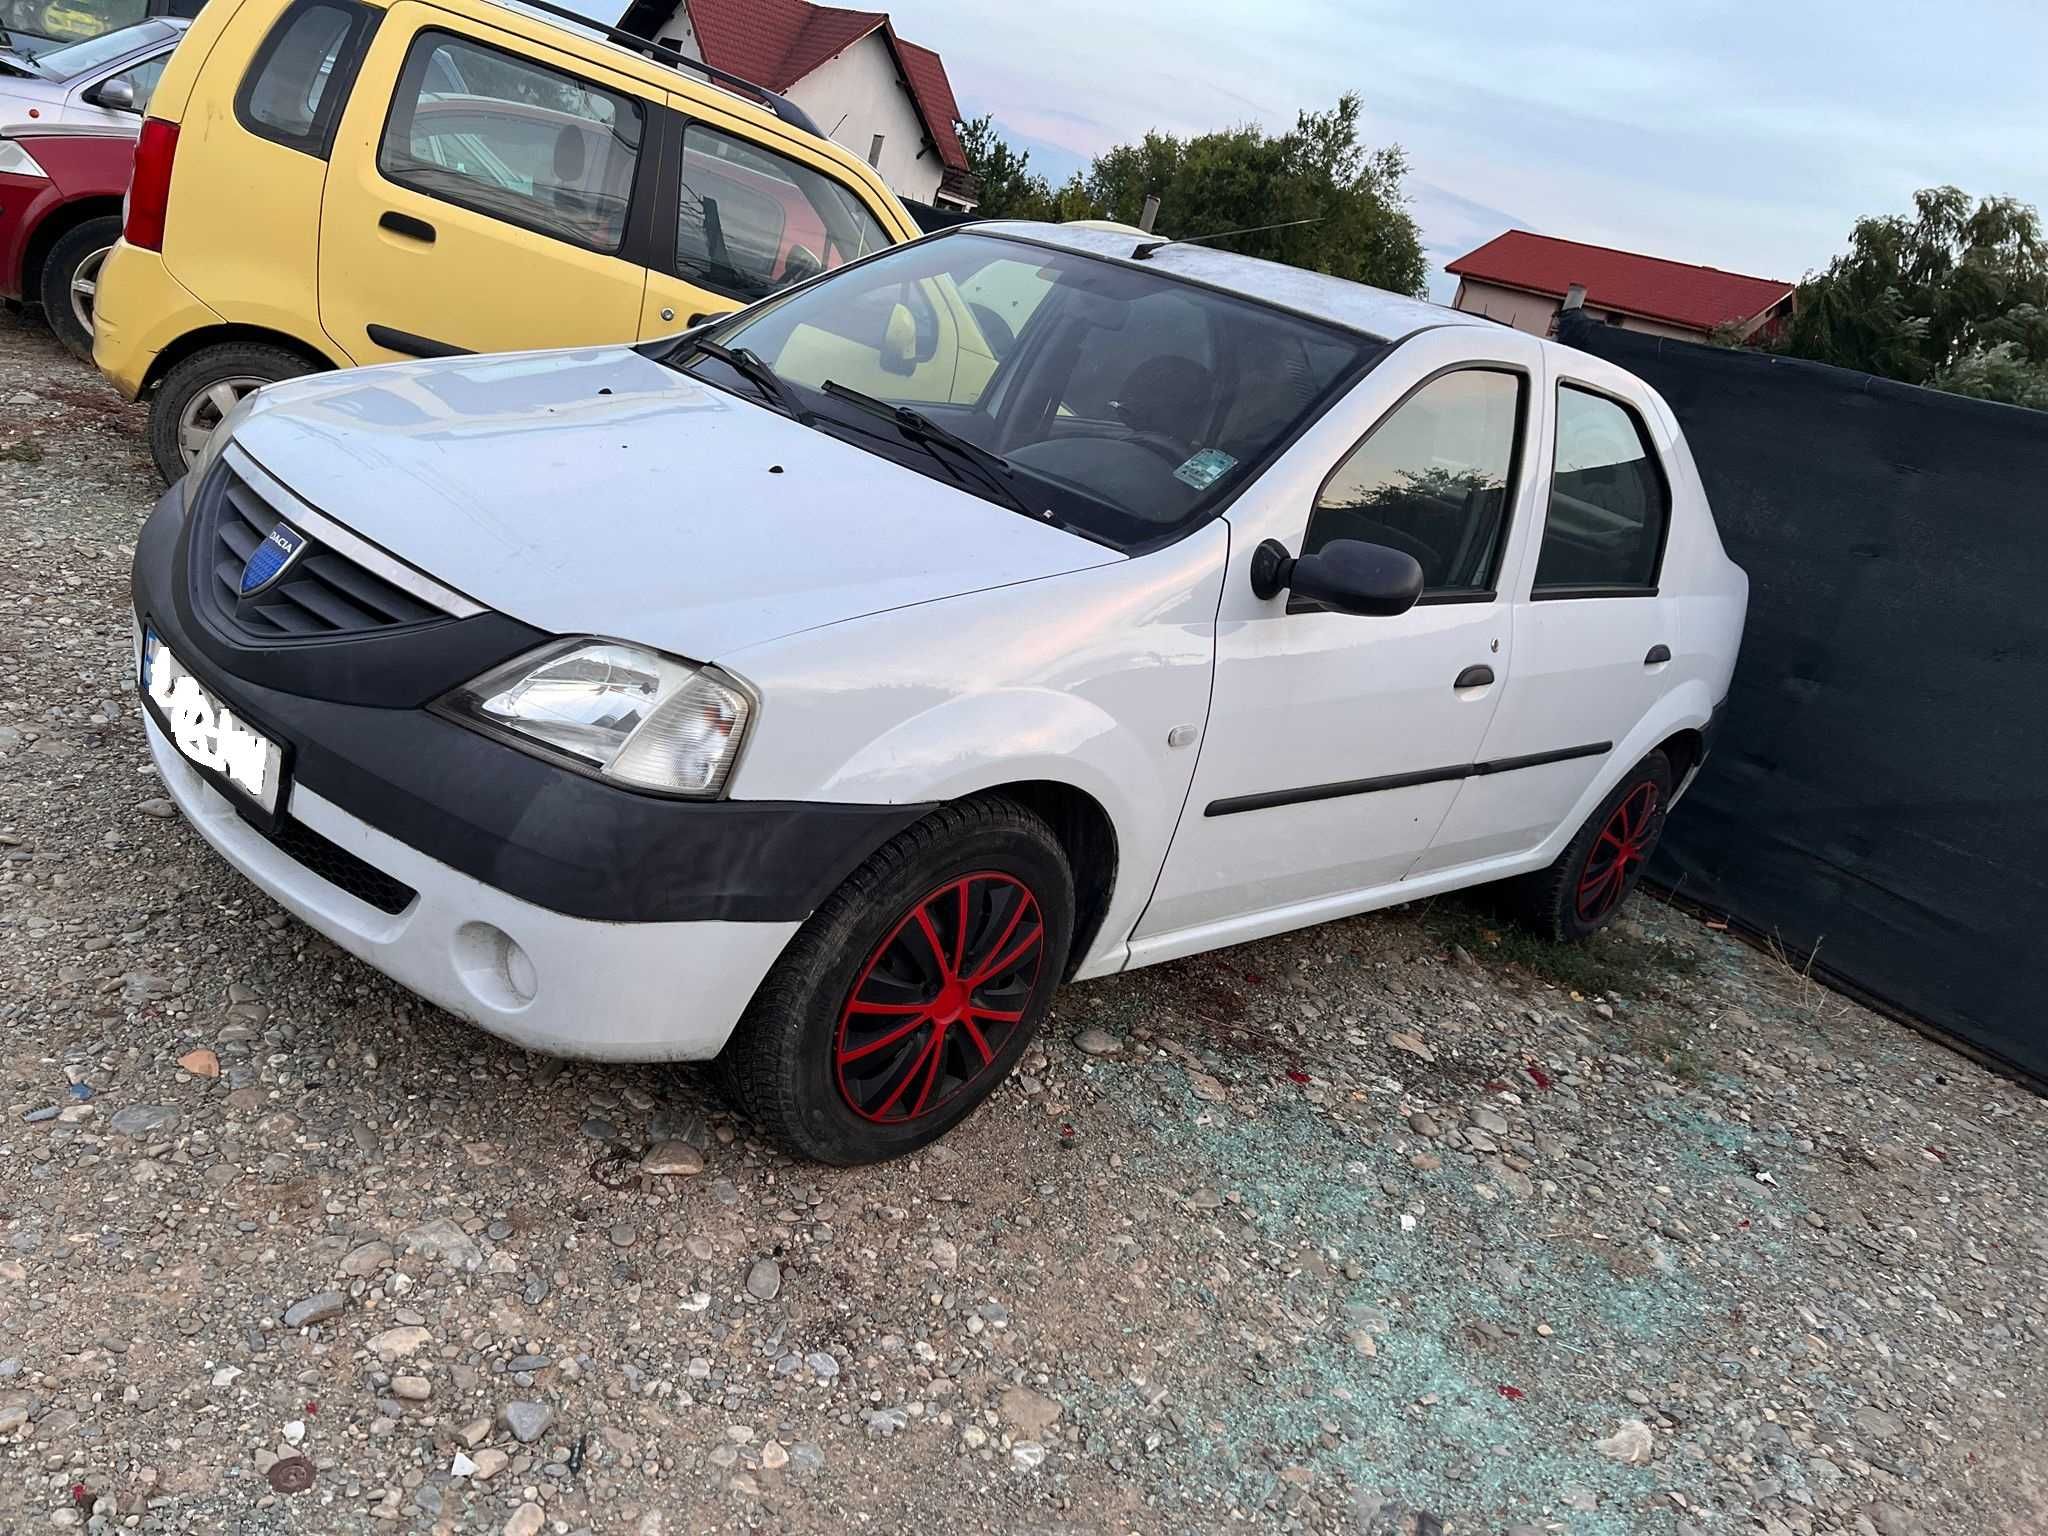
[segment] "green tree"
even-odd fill
[[[967,125],[963,138],[971,165],[983,178],[984,196],[979,211],[990,217],[1103,218],[1135,224],[1148,194],[1162,199],[1157,231],[1162,237],[1189,238],[1276,224],[1294,224],[1212,242],[1222,247],[1407,293],[1421,293],[1427,274],[1418,229],[1406,209],[1402,184],[1408,165],[1398,146],[1372,150],[1359,141],[1360,98],[1348,93],[1329,112],[1301,112],[1293,129],[1276,135],[1249,124],[1184,139],[1156,131],[1099,155],[1086,173],[1055,189],[1028,169],[1028,157],[1001,143],[987,117]]]
[[[1912,216],[1869,217],[1856,221],[1847,252],[1799,285],[1793,320],[1777,346],[1782,352],[1964,394],[2038,406],[2048,401],[2048,252],[2035,208],[2011,198],[1973,199],[1955,187],[1919,191]]]

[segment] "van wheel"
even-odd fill
[[[1525,916],[1540,935],[1558,942],[1583,940],[1610,922],[1636,884],[1660,836],[1672,790],[1671,764],[1661,751],[1653,751],[1614,787],[1551,866],[1517,882],[1516,893]]]
[[[1064,971],[1074,923],[1073,876],[1064,852],[1046,824],[1010,800],[991,796],[941,808],[876,851],[804,924],[762,984],[719,1060],[727,1089],[745,1114],[800,1153],[830,1164],[853,1165],[899,1156],[926,1146],[964,1118],[1000,1085],[1035,1035]]]
[[[45,259],[41,275],[40,296],[47,325],[73,355],[89,360],[91,356],[96,288],[100,266],[122,231],[122,219],[110,215],[86,220],[60,236]]]
[[[245,396],[265,384],[303,375],[314,369],[302,356],[280,347],[258,343],[225,342],[203,348],[171,367],[150,401],[149,442],[153,458],[167,484],[181,478],[227,412]]]

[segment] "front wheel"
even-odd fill
[[[1044,822],[1008,799],[989,797],[942,808],[881,848],[804,924],[761,986],[720,1059],[726,1084],[748,1117],[805,1155],[840,1166],[867,1163],[916,1151],[946,1132],[994,1092],[1022,1055],[1045,1015],[1066,963],[1074,921],[1073,879],[1064,851]]]
[[[261,343],[225,342],[200,349],[171,368],[151,399],[148,436],[152,455],[167,485],[185,474],[224,417],[242,398],[268,383],[303,375],[313,368],[302,356],[278,346]]]
[[[1539,934],[1555,941],[1583,940],[1608,924],[1635,886],[1659,839],[1674,784],[1670,764],[1661,751],[1653,751],[1625,776],[1595,810],[1552,865],[1520,881],[1517,892],[1524,914]]]

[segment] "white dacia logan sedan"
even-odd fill
[[[1748,584],[1724,553],[1685,440],[1661,398],[1615,366],[1472,316],[1245,257],[1103,229],[989,223],[894,248],[658,344],[397,364],[276,384],[240,404],[144,527],[134,566],[138,669],[156,767],[193,826],[232,864],[316,929],[439,1005],[532,1049],[623,1060],[720,1058],[741,1105],[804,1154],[843,1164],[904,1153],[938,1137],[1001,1084],[1046,1014],[1055,987],[1482,882],[1510,881],[1541,932],[1579,938],[1616,912],[1709,746],[1739,646]]]

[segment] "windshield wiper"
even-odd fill
[[[822,386],[823,392],[891,422],[905,435],[931,449],[944,446],[953,450],[997,497],[1017,511],[1038,520],[1043,516],[1023,500],[1011,483],[1015,471],[1004,457],[937,423],[911,407],[897,405],[829,379]]]
[[[770,399],[795,420],[807,423],[812,415],[784,380],[757,354],[745,347],[730,348],[704,337],[686,342],[686,353],[702,353],[722,363],[753,383]]]

